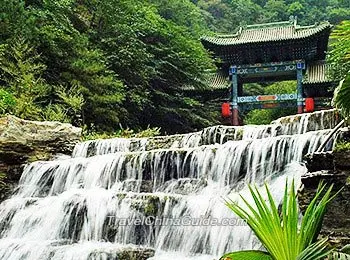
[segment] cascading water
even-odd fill
[[[316,150],[337,122],[334,110],[283,118],[267,126],[226,127],[222,126],[208,128],[196,133],[163,137],[147,138],[98,140],[81,143],[76,146],[72,158],[47,162],[35,162],[25,167],[15,195],[0,205],[0,259],[12,260],[31,259],[119,259],[119,253],[134,248],[155,248],[155,256],[151,259],[216,259],[225,252],[243,249],[260,248],[259,244],[244,223],[236,218],[225,206],[222,197],[235,198],[239,192],[247,193],[247,183],[269,181],[276,200],[282,196],[286,176],[293,176],[297,179],[306,169],[299,164],[303,155]]]

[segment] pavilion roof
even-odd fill
[[[323,61],[318,61],[320,62],[313,63],[308,66],[307,67],[306,72],[303,78],[303,84],[313,84],[324,83],[333,82],[332,78],[330,77],[331,65],[326,63]]]
[[[238,45],[250,43],[275,42],[280,41],[300,39],[308,38],[321,32],[326,30],[330,30],[332,26],[329,22],[316,23],[316,24],[309,26],[303,26],[297,25],[296,20],[290,20],[292,21],[263,24],[249,25],[244,27],[240,27],[235,34],[229,35],[205,36],[201,38],[202,43],[206,46],[207,44],[212,45],[221,46]]]

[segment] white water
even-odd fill
[[[72,158],[47,162],[36,162],[27,166],[23,173],[17,190],[13,197],[0,205],[0,259],[63,259],[113,259],[126,248],[143,247],[156,249],[156,255],[151,259],[190,259],[207,260],[218,259],[224,252],[244,249],[260,248],[259,244],[251,233],[248,227],[239,223],[235,225],[219,225],[215,221],[229,220],[236,221],[235,216],[223,205],[223,197],[237,198],[238,192],[247,193],[247,183],[269,181],[276,200],[280,199],[283,193],[285,178],[294,176],[298,181],[305,168],[299,164],[304,154],[315,151],[330,131],[324,128],[332,127],[336,122],[332,118],[333,112],[290,117],[282,119],[268,126],[222,127],[212,127],[197,133],[166,137],[167,143],[162,149],[152,150],[154,142],[162,143],[162,138],[118,139],[91,141],[77,145]],[[155,219],[168,222],[161,225],[134,222]],[[317,122],[314,118],[322,120]]]

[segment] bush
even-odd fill
[[[160,128],[156,127],[150,128],[149,126],[148,128],[144,130],[140,130],[135,132],[134,130],[128,128],[124,129],[120,129],[117,131],[112,133],[104,132],[98,132],[94,130],[93,130],[88,129],[85,125],[83,132],[83,141],[99,139],[120,138],[143,138],[152,137],[160,135]],[[92,129],[94,129],[93,126]]]
[[[14,96],[10,93],[3,89],[0,89],[0,115],[3,115],[10,112],[14,107],[16,105],[16,101]]]

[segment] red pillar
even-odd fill
[[[232,124],[233,126],[237,126],[241,125],[239,123],[239,113],[238,108],[233,108],[232,115]]]

